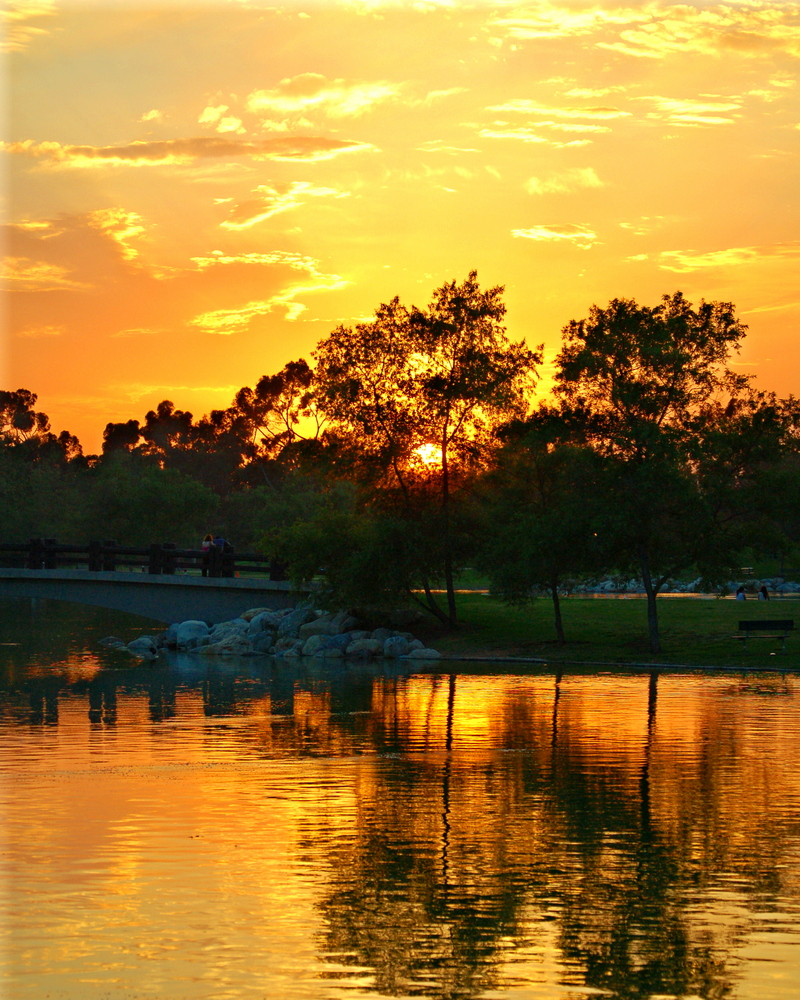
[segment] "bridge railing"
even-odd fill
[[[45,570],[62,568],[85,569],[91,572],[130,570],[156,575],[173,575],[180,572],[199,573],[203,576],[218,578],[266,573],[271,581],[286,580],[286,565],[261,553],[238,552],[228,543],[221,547],[214,545],[208,550],[178,548],[174,543],[153,543],[146,547],[123,546],[112,540],[92,540],[86,545],[62,544],[51,538],[34,538],[27,542],[0,543],[0,566],[36,570]]]

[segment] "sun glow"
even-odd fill
[[[441,466],[442,462],[440,448],[432,443],[426,443],[415,448],[413,454],[426,466],[432,467],[435,466]]]

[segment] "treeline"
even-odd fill
[[[523,602],[545,589],[553,599],[557,637],[564,641],[558,595],[570,582],[605,571],[632,572],[644,582],[652,650],[659,651],[656,595],[668,580],[689,571],[713,584],[727,579],[747,548],[772,556],[791,552],[800,540],[800,403],[756,390],[729,366],[746,332],[730,303],[702,302],[695,308],[678,291],[652,308],[619,298],[564,327],[551,400],[533,405],[542,352],[506,337],[501,286],[482,290],[473,271],[464,282],[443,284],[426,308],[405,307],[397,298],[380,306],[371,322],[335,328],[316,348],[313,368],[302,359],[238,392],[230,406],[197,419],[165,400],[144,419],[106,425],[101,455],[85,457],[72,434],[53,434],[31,391],[0,392],[0,500],[6,541],[48,536],[77,541],[99,536],[137,545],[159,540],[194,546],[206,531],[221,532],[233,541],[286,562],[298,583],[322,576],[331,603],[361,607],[416,602],[446,623],[456,624],[455,578],[465,565],[482,569],[505,600]]]

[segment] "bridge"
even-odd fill
[[[260,607],[276,610],[291,607],[311,593],[310,589],[298,589],[282,577],[284,568],[258,554],[236,554],[231,546],[208,553],[197,550],[181,550],[170,544],[156,544],[143,548],[122,547],[113,542],[94,542],[86,546],[59,545],[52,539],[33,539],[28,543],[0,544],[0,561],[10,565],[0,566],[0,598],[39,598],[87,604],[131,613],[166,623],[195,619],[216,623],[236,617],[249,608]],[[239,575],[238,565],[243,573],[268,575],[269,579]]]

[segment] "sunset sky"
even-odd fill
[[[106,421],[138,418],[165,397],[197,416],[230,403],[236,390],[310,352],[335,325],[363,320],[390,297],[425,306],[434,288],[477,269],[481,285],[505,284],[509,335],[546,345],[545,388],[563,324],[618,296],[653,305],[666,292],[733,301],[750,330],[738,368],[783,395],[800,392],[800,2],[732,0],[726,3],[438,2],[219,0],[86,3],[14,0],[6,8],[7,124],[2,156],[8,224],[4,249],[8,285],[2,387],[33,389],[54,427],[78,434],[87,452],[98,450]]]

